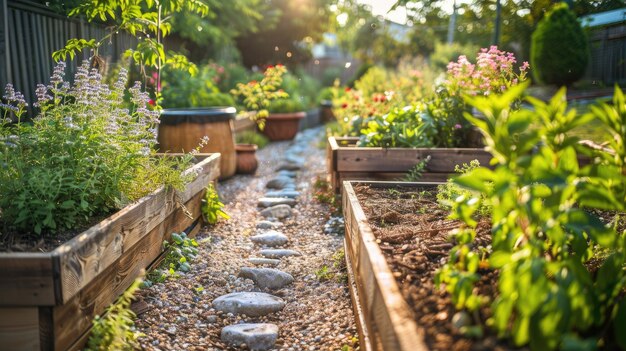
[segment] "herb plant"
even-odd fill
[[[202,201],[201,210],[205,221],[210,224],[216,224],[219,218],[220,217],[227,220],[231,218],[227,213],[223,211],[224,204],[220,201],[219,196],[212,183],[206,187],[205,196]]]
[[[169,278],[177,277],[179,272],[189,272],[191,268],[190,263],[195,259],[198,254],[198,244],[195,239],[188,237],[186,233],[172,233],[171,238],[171,242],[164,241],[163,245],[166,255],[164,259],[159,266],[148,274],[148,279],[144,282],[144,286],[148,287],[155,283],[160,283],[165,281]]]
[[[626,233],[615,224],[607,225],[595,214],[597,210],[624,212],[626,196],[624,164],[626,132],[626,99],[617,87],[613,104],[595,107],[592,113],[580,116],[566,107],[563,89],[548,103],[528,98],[534,109],[513,110],[510,106],[521,96],[525,86],[518,86],[501,96],[468,98],[469,102],[484,114],[484,120],[468,116],[469,120],[483,131],[488,150],[494,155],[495,169],[477,168],[456,179],[457,184],[485,197],[492,206],[492,247],[487,257],[472,250],[476,224],[475,215],[480,200],[479,196],[462,197],[457,200],[452,214],[466,224],[453,235],[457,245],[452,250],[448,261],[437,274],[437,282],[445,286],[457,308],[473,311],[475,322],[492,327],[500,337],[509,337],[517,345],[529,344],[532,350],[566,349],[571,350],[613,349],[626,347],[626,301],[623,296],[626,286]],[[574,128],[595,119],[599,119],[615,138],[608,148],[585,149],[577,143],[577,138],[567,135]],[[498,270],[498,296],[491,302],[488,297],[476,294],[475,285],[479,278],[479,269]],[[579,164],[577,155],[582,152],[592,155],[592,163],[585,166]],[[481,316],[478,308],[488,303],[493,315]]]
[[[134,320],[137,316],[130,308],[134,295],[139,289],[142,281],[139,277],[112,305],[108,307],[104,316],[96,316],[93,321],[93,327],[85,351],[106,351],[110,350],[129,351],[139,349],[139,344],[137,339],[142,335],[134,329]]]
[[[112,88],[102,83],[102,77],[85,62],[79,67],[72,84],[64,81],[65,63],[58,63],[48,86],[38,85],[36,106],[40,111],[30,124],[20,120],[26,104],[21,95],[8,86],[4,97],[7,103],[0,105],[5,117],[0,123],[0,221],[10,230],[26,234],[34,232],[38,234],[67,230],[86,223],[91,216],[106,214],[146,195],[165,184],[181,189],[193,176],[180,173],[190,165],[191,155],[181,158],[157,158],[155,152],[158,112],[148,107],[149,96],[136,84],[129,90],[131,103],[124,102],[128,74],[123,69]],[[17,123],[11,123],[7,118],[11,113],[17,117]]]
[[[426,131],[427,126],[422,119],[421,105],[416,105],[403,108],[394,108],[387,114],[379,118],[366,119],[363,127],[358,145],[362,147],[368,146],[387,147],[407,147],[411,148],[432,146],[432,142],[429,137]]]

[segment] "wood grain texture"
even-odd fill
[[[96,314],[102,314],[108,306],[116,300],[118,296],[130,286],[140,272],[150,266],[153,261],[162,259],[163,241],[168,240],[173,232],[182,232],[200,217],[200,203],[205,192],[201,191],[184,205],[192,212],[193,218],[189,218],[181,209],[176,210],[132,247],[128,250],[112,265],[103,271],[101,275],[86,286],[68,302],[53,309],[54,343],[54,350],[63,350],[76,347],[75,343],[92,325],[91,321]]]
[[[61,290],[63,302],[67,302],[108,267],[115,263],[125,251],[132,247],[158,225],[177,208],[177,201],[186,202],[195,194],[201,191],[219,172],[218,166],[219,156],[215,155],[202,161],[188,171],[201,172],[195,180],[189,184],[178,197],[173,190],[162,188],[130,205],[84,232],[58,248],[52,253],[59,258],[62,286]]]
[[[344,237],[344,251],[346,254],[344,257],[346,264],[348,280],[348,284],[352,301],[353,311],[359,335],[359,340],[360,350],[365,351],[373,351],[372,343],[365,319],[363,309],[360,302],[360,298],[354,275],[354,272],[351,261],[347,253],[349,252],[348,242]]]
[[[351,182],[344,182],[343,187],[342,199],[346,230],[346,239],[349,249],[346,255],[350,260],[353,269],[362,309],[370,340],[371,347],[376,350],[397,351],[427,351],[423,341],[423,332],[418,328],[410,308],[405,301],[381,251],[356,196]]]
[[[37,307],[29,307],[17,308],[2,307],[0,310],[0,349],[4,350],[19,351],[37,351],[41,350],[39,332],[39,313]]]
[[[0,255],[0,283],[0,306],[33,306],[41,305],[53,306],[56,302],[55,294],[53,260],[52,255],[48,253],[4,253]]]
[[[422,179],[426,181],[442,181],[455,173],[455,166],[477,159],[483,165],[488,165],[492,157],[489,153],[480,148],[398,148],[356,147],[357,137],[328,137],[327,168],[331,178],[331,183],[336,193],[340,193],[343,180],[383,180],[400,179],[406,175],[408,171],[420,162],[430,156],[430,161],[426,164]]]

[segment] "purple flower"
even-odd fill
[[[454,128],[456,129],[460,129],[463,127],[459,124],[455,124]]]

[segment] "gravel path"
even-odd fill
[[[266,183],[277,175],[276,167],[285,160],[285,153],[292,144],[288,142],[275,142],[256,153],[260,164],[256,176],[238,176],[218,184],[218,190],[231,219],[203,229],[197,238],[200,245],[200,253],[190,272],[143,290],[144,298],[150,309],[138,317],[137,328],[147,336],[141,338],[141,346],[147,350],[233,350],[220,339],[221,330],[227,326],[240,323],[273,323],[280,329],[273,349],[282,350],[357,350],[356,330],[347,283],[341,271],[328,279],[320,279],[316,274],[325,265],[334,273],[334,255],[343,249],[343,236],[324,234],[323,228],[330,215],[329,207],[316,201],[312,194],[315,177],[325,173],[324,150],[317,148],[323,132],[320,128],[305,132],[304,138],[308,146],[302,152],[305,165],[296,178],[296,190],[301,193],[290,217],[282,220],[284,225],[277,229],[289,238],[289,243],[282,248],[300,251],[302,256],[283,257],[275,268],[292,275],[295,282],[277,290],[260,289],[252,280],[239,277],[240,267],[255,267],[248,261],[248,257],[260,257],[260,247],[252,243],[249,237],[257,234],[256,223],[263,220],[256,202],[267,192]],[[282,299],[286,304],[282,311],[259,317],[250,317],[217,311],[211,301],[230,292],[268,292]]]

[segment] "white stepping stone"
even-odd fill
[[[256,285],[262,289],[280,289],[288,285],[293,283],[294,279],[291,274],[272,268],[256,268],[242,267],[239,274],[240,277],[247,278],[253,280]]]
[[[303,255],[299,252],[294,250],[284,249],[263,249],[265,250],[260,250],[259,253],[263,256],[267,258],[277,258],[279,259],[283,257],[296,256],[301,256]]]
[[[272,349],[276,342],[279,329],[277,325],[268,323],[241,323],[243,324],[230,325],[223,328],[221,332],[221,340],[231,346],[239,347],[245,344],[249,349],[262,351]]]
[[[267,218],[274,217],[272,218],[283,219],[290,217],[292,214],[292,210],[290,206],[286,205],[278,205],[270,207],[269,207],[261,211],[261,215]]]
[[[294,185],[295,185],[294,181],[291,177],[283,176],[277,176],[277,177],[270,180],[266,185],[267,188],[272,189],[282,189],[289,186]]]
[[[265,220],[257,222],[256,227],[258,229],[276,229],[283,226],[284,225],[280,222],[273,222]]]
[[[270,191],[265,194],[265,197],[278,197],[295,198],[300,196],[300,192],[293,190],[281,190],[279,191]]]
[[[273,230],[268,230],[268,231],[249,237],[255,244],[273,247],[277,246],[281,246],[287,244],[289,240],[287,236],[280,232]]]
[[[263,197],[258,200],[258,206],[261,207],[270,207],[283,204],[292,207],[296,205],[296,200],[292,198],[281,198],[279,197],[275,198]]]
[[[277,266],[280,262],[281,261],[277,259],[261,258],[260,258],[253,257],[248,259],[249,262],[255,265],[260,266],[264,265],[273,266]]]
[[[285,302],[280,298],[270,294],[259,292],[237,292],[224,295],[217,298],[212,302],[214,308],[225,313],[242,314],[253,317],[264,316],[282,310],[285,306]]]

